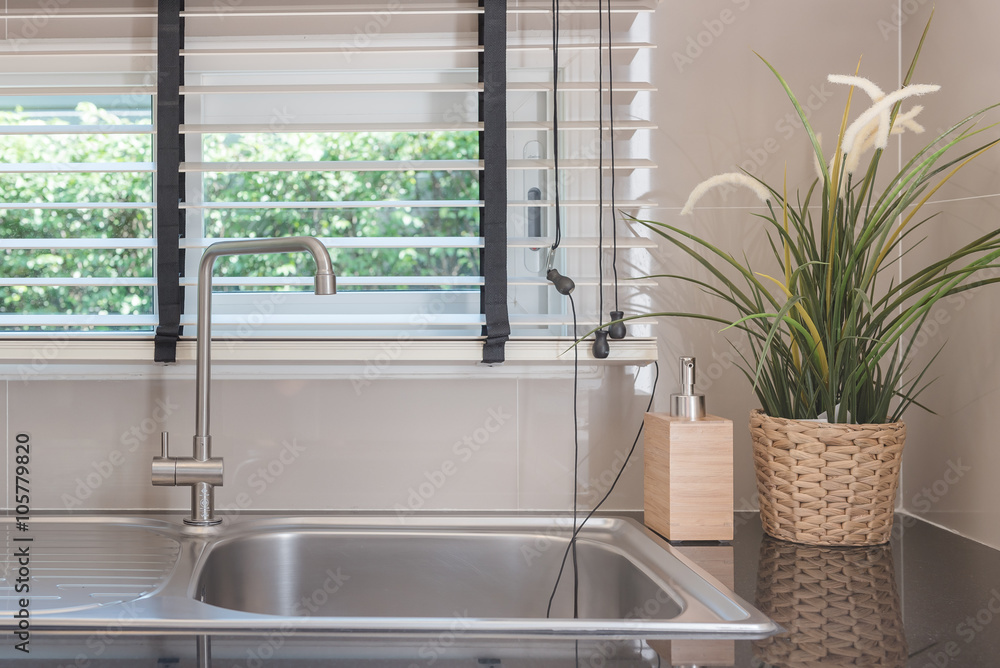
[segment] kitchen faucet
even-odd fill
[[[190,485],[192,489],[192,517],[183,519],[186,524],[201,526],[219,524],[221,519],[214,516],[214,487],[223,485],[223,459],[211,457],[210,414],[211,357],[211,321],[212,275],[215,261],[218,257],[233,255],[286,253],[303,251],[311,253],[316,263],[315,284],[315,295],[336,294],[336,280],[328,250],[316,237],[300,236],[296,237],[251,239],[214,243],[206,248],[200,262],[198,280],[198,303],[196,365],[196,427],[193,441],[194,449],[193,457],[169,457],[169,433],[162,432],[161,456],[152,458],[152,484],[158,486],[173,486]]]

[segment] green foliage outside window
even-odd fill
[[[471,206],[445,207],[288,209],[284,208],[204,210],[205,236],[238,238],[301,235],[340,237],[478,236],[479,185],[476,171],[349,171],[341,172],[247,172],[203,174],[205,202],[252,202],[472,200]],[[202,158],[205,162],[375,160],[449,160],[478,158],[478,136],[475,132],[391,133],[205,135]],[[57,238],[152,239],[154,217],[149,209],[29,209],[0,209],[0,239]],[[0,174],[0,202],[151,202],[154,178],[148,173],[120,173],[42,174]],[[147,286],[111,285],[80,287],[17,286],[0,288],[0,313],[87,314],[152,314],[155,290]],[[154,262],[153,250],[4,250],[0,256],[3,278],[94,277],[119,278],[152,277]],[[153,158],[150,135],[28,135],[0,137],[0,163],[152,162]],[[471,276],[479,274],[477,249],[402,249],[333,249],[331,253],[338,276]],[[216,275],[249,276],[309,275],[312,260],[300,254],[285,256],[241,256],[218,262]],[[78,123],[101,125],[127,124],[132,121],[86,102],[77,106]],[[65,124],[67,120],[55,118],[38,119],[20,111],[0,111],[0,125]],[[196,212],[188,216],[189,229],[199,224]]]
[[[233,172],[206,175],[205,196],[208,202],[360,202],[434,200],[439,201],[472,201],[469,207],[407,208],[242,209],[206,210],[205,227],[207,237],[263,237],[305,234],[323,237],[471,237],[479,235],[478,176],[475,171],[348,171],[340,172]],[[478,158],[478,134],[473,132],[435,133],[344,133],[331,135],[259,134],[206,136],[203,147],[205,161],[232,163],[249,162],[423,160],[473,160]],[[478,276],[478,250],[445,248],[405,249],[330,249],[337,274],[345,276]],[[237,256],[220,260],[217,275],[307,275],[311,268],[311,259],[299,253],[285,257]]]
[[[152,237],[152,212],[148,209],[0,209],[0,239],[49,239],[101,238],[148,239]],[[0,174],[0,202],[82,203],[89,202],[152,202],[152,175],[148,173],[127,173]],[[0,274],[5,278],[126,278],[152,277],[153,264],[152,249],[128,250],[24,250],[4,249]],[[7,286],[0,288],[0,312],[9,313],[149,315],[153,311],[152,288],[119,285],[95,287]],[[10,135],[0,138],[0,163],[38,163],[151,162],[152,148],[150,135],[104,135],[96,137],[69,134],[63,135]],[[88,102],[77,106],[80,123],[90,125],[117,125],[129,122]],[[23,112],[0,112],[0,125],[68,124],[60,118],[41,120]]]

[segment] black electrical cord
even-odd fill
[[[572,489],[573,497],[573,519],[574,537],[577,531],[578,504],[577,483],[579,476],[579,434],[578,405],[579,347],[575,345],[574,350],[573,408],[574,440],[574,469]],[[573,616],[575,620],[578,616],[579,580],[576,540],[572,540],[573,566]],[[577,317],[575,305],[572,295],[568,295],[570,301],[573,318],[573,338],[576,339],[577,333]]]
[[[597,174],[598,178],[598,227],[599,231],[598,258],[599,295],[598,324],[599,329],[603,327],[604,300],[603,245],[604,230],[603,219],[603,206],[604,202],[603,183],[604,138],[603,117],[603,25],[602,0],[598,0],[598,33],[599,37],[598,56],[598,116],[599,154]]]
[[[560,19],[559,12],[560,8],[558,0],[552,0],[553,30],[552,40],[553,50],[553,129],[554,187],[555,227],[554,242],[551,247],[551,252],[555,251],[561,243],[560,191],[559,184],[559,133],[558,122],[559,114],[558,93],[559,61],[559,31]]]
[[[546,616],[550,618],[551,608],[570,550],[574,551],[574,568],[576,564],[576,544],[578,535],[585,525],[606,501],[614,490],[630,460],[637,446],[638,441],[643,431],[643,425],[641,422],[632,445],[622,465],[607,492],[577,527],[576,518],[576,501],[577,463],[574,467],[574,531],[563,555],[559,571],[549,599]],[[659,376],[658,362],[653,362],[655,373],[653,383],[648,404],[645,412],[649,412],[652,408]],[[576,415],[576,374],[574,374],[574,420]],[[578,425],[575,424],[575,431],[578,432]]]
[[[612,264],[614,284],[615,312],[620,311],[618,300],[617,239],[616,203],[615,186],[615,173],[616,163],[615,159],[614,102],[613,45],[611,0],[608,0],[607,12],[608,57],[609,115],[611,192],[611,216],[613,235],[613,243]]]
[[[577,483],[579,476],[579,441],[578,396],[579,345],[574,345],[573,408],[574,440],[574,459],[572,488],[573,502],[573,536],[567,549],[572,548],[574,575],[573,602],[573,617],[578,618],[578,604],[579,580],[577,554],[575,537],[577,533],[578,504]],[[566,554],[564,554],[558,575],[548,602],[546,617],[550,615],[552,603],[566,563]],[[574,298],[568,293],[573,319],[573,337],[576,341],[577,323],[577,317]]]

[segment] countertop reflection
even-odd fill
[[[982,668],[1000,665],[1000,552],[906,515],[897,515],[890,544],[865,548],[829,548],[795,545],[763,535],[757,515],[750,512],[736,515],[736,537],[734,541],[735,591],[785,627],[787,632],[761,641],[736,643],[735,666],[801,668],[819,666],[894,666],[916,668]]]

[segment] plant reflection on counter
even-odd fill
[[[801,668],[816,666],[871,666],[904,667],[908,654],[890,544],[857,548],[801,546],[765,536],[761,546],[755,606],[786,629],[786,633],[754,642],[753,653],[756,666],[777,666],[783,668]]]

